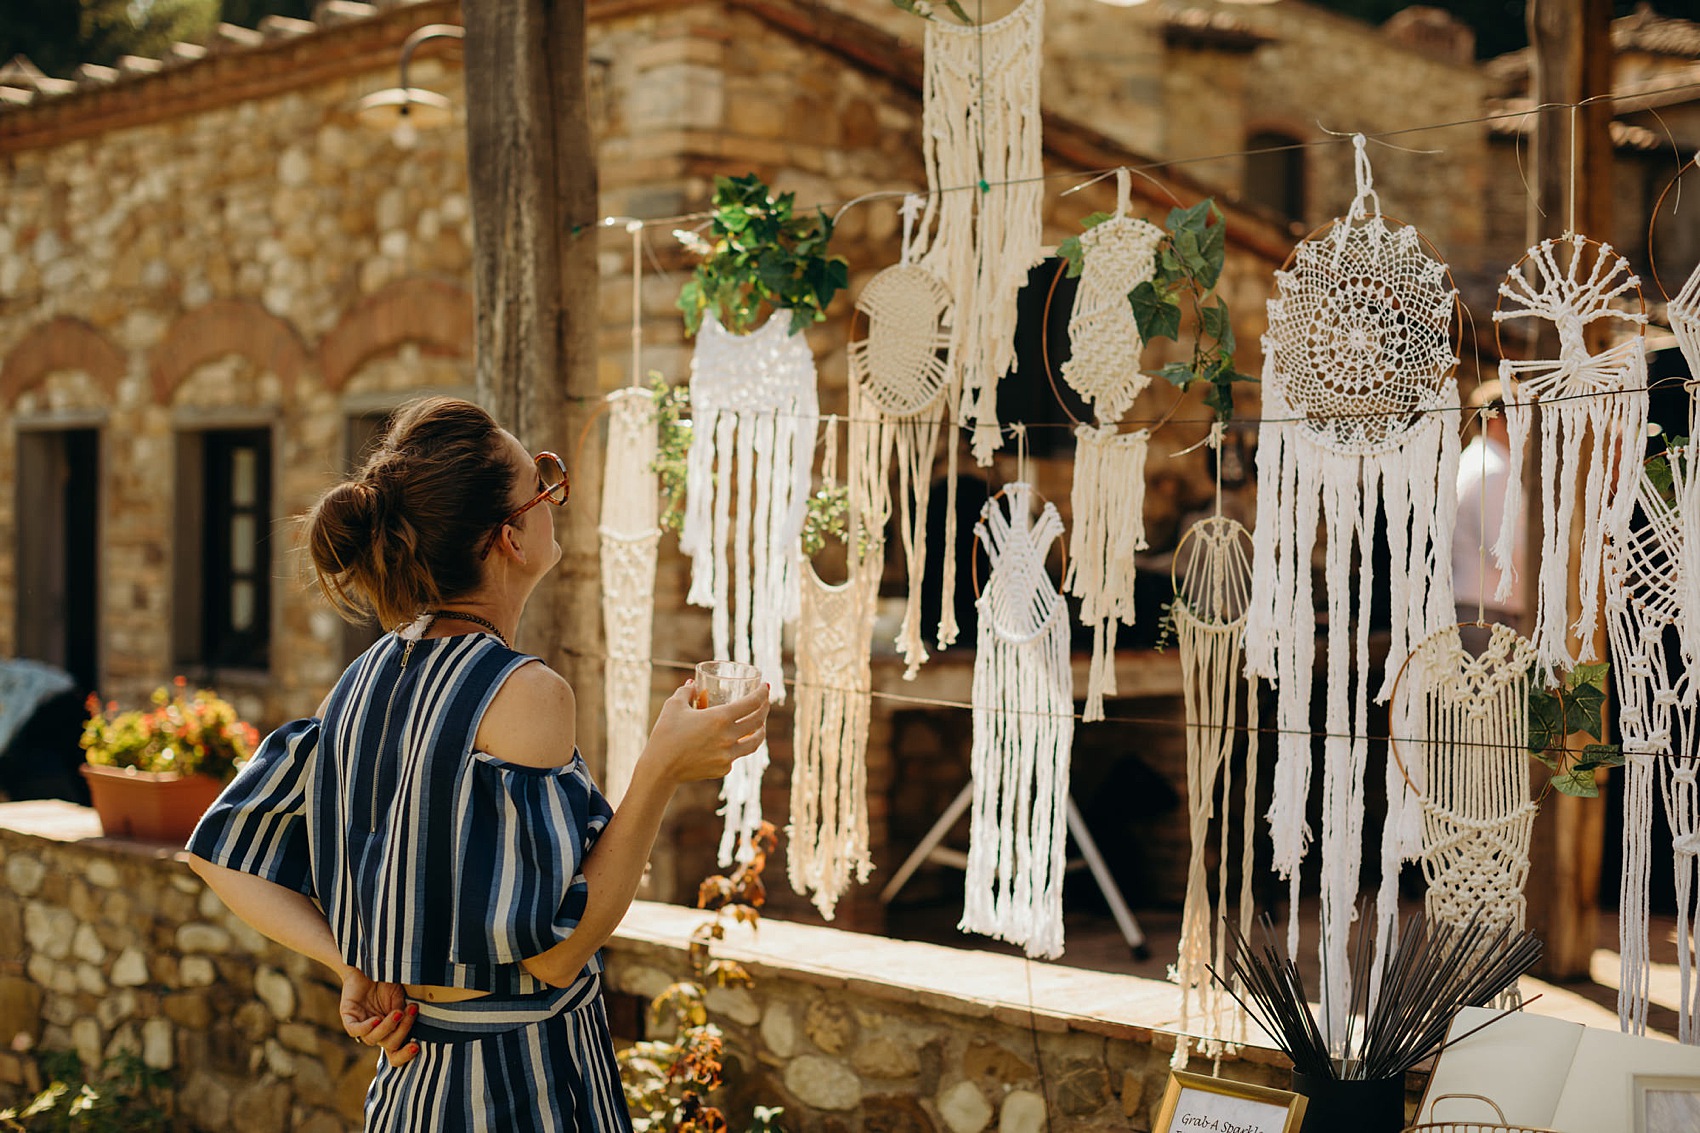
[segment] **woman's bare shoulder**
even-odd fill
[[[576,700],[572,688],[564,678],[540,661],[530,662],[511,673],[498,690],[482,718],[475,741],[477,749],[506,762],[541,768],[563,767],[572,762],[576,740]]]

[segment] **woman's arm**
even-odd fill
[[[192,868],[239,918],[266,937],[327,966],[342,984],[340,1013],[347,1033],[364,1043],[383,1048],[392,1066],[398,1066],[412,1059],[419,1047],[407,1042],[414,1011],[397,983],[376,983],[344,962],[324,915],[310,898],[292,889],[193,855],[187,860]]]
[[[619,806],[582,866],[588,892],[584,913],[568,938],[544,952],[521,961],[526,970],[545,983],[564,987],[577,978],[586,963],[614,932],[635,897],[668,804],[677,788],[685,782],[724,777],[735,760],[755,751],[763,742],[770,698],[766,689],[740,701],[708,709],[692,708],[693,685],[688,683],[667,700]]]

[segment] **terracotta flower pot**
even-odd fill
[[[84,764],[81,770],[88,783],[93,804],[107,836],[181,845],[187,841],[196,823],[219,795],[224,784],[208,775],[142,772],[133,769]]]

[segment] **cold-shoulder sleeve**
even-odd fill
[[[613,813],[578,756],[566,767],[546,769],[508,763],[478,752],[463,786],[456,823],[462,853],[458,856],[454,959],[461,964],[504,964],[537,955],[569,937],[583,915],[588,894],[583,868],[584,860]]]
[[[314,897],[305,797],[319,743],[320,721],[307,717],[284,725],[268,736],[196,826],[187,846],[188,852],[215,864],[247,873]]]

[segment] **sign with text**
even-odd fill
[[[1307,1100],[1299,1095],[1275,1089],[1176,1071],[1172,1073],[1158,1113],[1155,1129],[1160,1133],[1299,1133]]]

